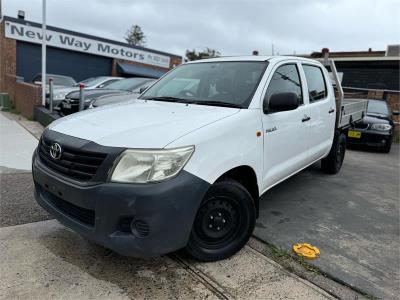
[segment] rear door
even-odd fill
[[[273,74],[267,83],[267,88],[263,100],[268,102],[271,96],[276,93],[293,92],[298,95],[299,107],[295,110],[262,114],[262,120],[264,132],[264,167],[263,190],[264,190],[289,176],[306,165],[308,161],[309,116],[310,114],[308,106],[304,101],[302,83],[299,70],[300,66],[297,62],[286,62],[277,64],[272,71]]]
[[[330,79],[324,76],[326,76],[324,69],[319,64],[303,63],[302,67],[304,74],[306,90],[305,95],[309,103],[310,113],[310,121],[309,150],[310,159],[314,161],[320,158],[328,153],[331,147],[335,124],[335,104],[334,95],[329,95],[327,85]]]

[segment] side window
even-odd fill
[[[307,65],[303,65],[303,68],[305,75],[308,87],[308,90],[310,103],[323,99],[327,97],[327,90],[325,81],[322,70],[319,67],[315,66]]]
[[[269,102],[271,96],[277,93],[281,93],[292,92],[298,95],[299,106],[303,104],[303,99],[301,87],[301,83],[299,74],[297,66],[294,64],[285,64],[287,65],[280,66],[275,72],[270,82],[264,99]]]

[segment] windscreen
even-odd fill
[[[71,87],[76,85],[76,81],[71,77],[65,76],[55,75],[47,74],[46,77],[46,85],[51,77],[53,79],[53,83],[54,85],[63,86],[71,86]],[[38,75],[36,80],[41,81],[41,75]]]
[[[389,114],[389,111],[387,106],[385,102],[384,101],[370,100],[369,99],[368,104],[367,113],[371,113],[387,115]]]
[[[108,85],[105,87],[108,89],[124,90],[131,91],[135,90],[135,89],[144,83],[150,80],[152,80],[148,78],[131,78],[127,79],[119,80]]]
[[[183,102],[212,105],[213,103],[218,105],[229,104],[236,107],[247,108],[250,102],[252,96],[262,76],[268,62],[256,61],[234,61],[232,62],[210,62],[187,64],[179,67],[169,73],[145,92],[140,98],[143,99],[163,100],[174,99]]]
[[[78,83],[77,86],[80,84],[84,84],[86,86],[84,87],[89,87],[96,86],[101,83],[102,83],[103,79],[103,77],[93,77],[86,79]]]

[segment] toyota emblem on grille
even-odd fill
[[[62,149],[60,145],[57,143],[53,143],[55,144],[52,144],[49,151],[50,155],[52,158],[57,160],[60,159],[62,153]]]

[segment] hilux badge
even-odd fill
[[[50,155],[52,158],[57,160],[60,159],[62,153],[62,149],[60,145],[57,143],[53,143],[55,144],[52,144],[49,151]]]

